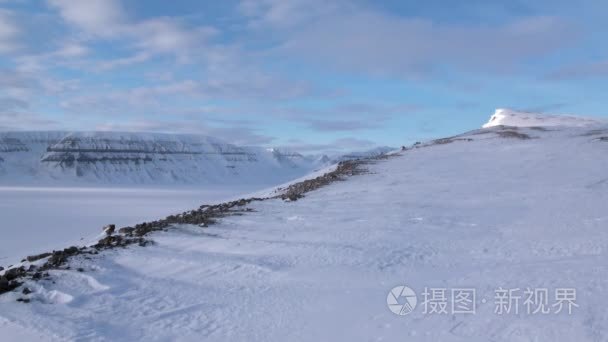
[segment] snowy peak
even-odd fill
[[[603,121],[582,117],[563,115],[555,115],[527,112],[501,108],[502,109],[497,109],[488,122],[481,127],[488,128],[498,126],[529,127],[557,126],[572,127],[583,127],[601,124]]]

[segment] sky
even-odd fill
[[[0,0],[0,130],[102,130],[192,133],[213,136],[236,144],[284,147],[305,152],[365,150],[378,145],[399,146],[418,141],[458,133],[481,126],[497,108],[608,117],[604,107],[608,82],[607,2],[603,0],[523,0],[383,0],[223,0]]]

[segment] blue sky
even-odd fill
[[[360,150],[379,145],[400,145],[480,127],[497,107],[592,116],[608,115],[604,108],[608,71],[607,25],[605,21],[608,5],[604,0],[565,1],[427,0],[346,1],[288,0],[167,1],[161,0],[0,0],[0,130],[106,130],[198,133],[215,136],[234,143],[288,147],[306,152]]]

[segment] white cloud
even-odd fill
[[[119,67],[123,67],[144,62],[150,59],[150,54],[145,52],[139,52],[129,57],[119,58],[113,59],[99,62],[97,65],[97,69],[104,71],[111,70]]]
[[[63,45],[56,51],[52,54],[60,57],[67,58],[82,57],[86,55],[90,52],[89,48],[84,45],[78,43],[72,42],[68,42]]]
[[[174,19],[164,18],[157,18],[144,21],[132,26],[131,28],[125,30],[125,34],[132,35],[136,40],[136,45],[143,50],[155,52],[180,54],[182,52],[186,52],[199,44],[203,44],[218,31],[210,27],[201,27],[190,29],[182,26],[180,22]]]
[[[277,27],[281,29],[298,27],[297,26],[314,20],[319,17],[336,14],[335,12],[348,6],[344,1],[292,0],[241,0],[238,5],[237,9],[243,15],[250,19],[250,27],[257,28],[267,26]]]
[[[561,81],[566,81],[586,79],[603,79],[608,78],[608,60],[601,60],[599,61],[584,63],[580,63],[563,67],[551,73],[544,78],[548,80]]]
[[[119,1],[115,0],[46,0],[52,7],[58,9],[63,19],[69,23],[83,30],[89,34],[108,37],[118,34],[126,23],[126,14]]]
[[[242,0],[238,9],[256,30],[265,30],[267,36],[282,37],[280,47],[275,50],[276,58],[285,57],[307,63],[313,63],[332,71],[336,70],[394,77],[416,77],[427,76],[446,67],[469,70],[499,72],[510,71],[532,58],[539,58],[558,51],[574,41],[577,36],[577,29],[569,21],[553,16],[539,16],[512,18],[496,23],[446,23],[409,16],[399,16],[364,6],[360,3],[336,1],[328,5],[324,1],[310,0]]]
[[[420,19],[406,19],[369,12],[361,12],[332,18],[319,22],[295,34],[287,40],[280,50],[292,56],[337,68],[383,75],[402,76],[418,76],[428,74],[444,66],[502,71],[511,69],[518,63],[532,57],[537,57],[556,51],[572,38],[569,26],[563,21],[556,18],[541,17],[518,20],[506,25],[495,27],[478,26],[472,27],[447,26]]]
[[[19,45],[17,39],[20,33],[20,30],[15,21],[11,12],[7,10],[0,9],[0,54],[13,52],[19,48]]]
[[[207,26],[193,27],[188,27],[179,20],[174,18],[165,17],[148,19],[139,21],[131,20],[118,0],[47,0],[51,7],[57,9],[64,21],[81,32],[96,38],[128,41],[134,48],[139,50],[138,57],[128,60],[121,58],[108,68],[123,65],[128,65],[146,60],[143,56],[154,54],[168,54],[175,55],[181,61],[189,60],[193,51],[202,49],[206,44],[207,40],[217,33],[215,29]]]

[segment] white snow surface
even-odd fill
[[[326,186],[293,203],[274,200],[252,203],[253,213],[225,218],[207,229],[185,225],[152,236],[156,245],[108,251],[90,260],[83,258],[71,261],[72,270],[52,271],[54,281],[27,282],[33,291],[29,305],[16,302],[23,295],[13,292],[0,296],[0,337],[10,340],[95,341],[518,341],[604,341],[608,339],[608,228],[608,157],[608,126],[596,126],[588,128],[515,129],[531,138],[497,134],[504,128],[482,129],[454,138],[452,143],[426,144],[368,166],[370,173]],[[552,297],[555,288],[576,288],[576,307],[572,313],[527,315],[521,301],[518,314],[494,314],[495,289],[548,288]],[[423,314],[422,295],[424,288],[476,288],[476,314]],[[407,316],[396,316],[386,306],[387,293],[397,285],[409,285],[418,295],[418,307]],[[73,271],[81,266],[86,272]]]
[[[503,125],[505,126],[526,127],[564,126],[569,127],[591,126],[601,124],[601,120],[577,116],[544,114],[507,109],[501,108],[503,109],[497,109],[490,119],[483,127],[486,128]]]

